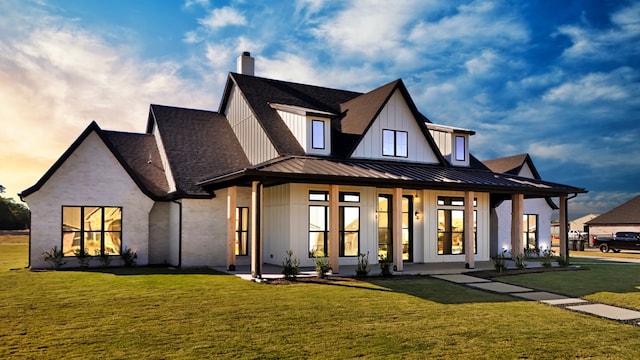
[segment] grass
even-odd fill
[[[640,329],[630,326],[545,305],[472,289],[425,277],[386,280],[382,279],[331,281],[326,284],[296,283],[289,285],[272,285],[255,283],[205,269],[173,270],[158,268],[117,269],[102,271],[48,271],[8,270],[5,264],[26,263],[26,245],[21,253],[3,251],[10,245],[0,245],[0,359],[39,358],[92,359],[128,358],[171,359],[231,358],[235,359],[364,358],[418,359],[431,358],[502,359],[523,358],[550,359],[587,358],[634,359],[640,351]],[[583,276],[597,270],[565,272],[569,275]],[[525,280],[528,274],[509,278]],[[555,272],[541,275],[553,278]],[[616,340],[602,342],[603,337]]]

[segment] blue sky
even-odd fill
[[[471,138],[471,151],[481,160],[529,152],[544,180],[587,188],[590,192],[570,201],[570,217],[604,212],[640,193],[640,1],[455,1],[447,0],[341,1],[301,0],[297,1],[127,0],[96,1],[86,0],[0,0],[0,183],[7,187],[9,197],[34,184],[93,119],[104,129],[144,132],[149,103],[217,110],[227,73],[235,70],[235,58],[244,50],[256,57],[256,75],[265,77],[365,92],[401,77],[419,109],[435,123],[474,129],[478,133]]]

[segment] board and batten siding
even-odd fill
[[[324,155],[329,155],[331,152],[330,138],[331,133],[330,120],[325,118],[307,116],[293,113],[281,110],[277,110],[277,112],[307,154]],[[323,121],[324,127],[324,149],[314,149],[312,146],[312,120],[319,120]]]
[[[397,89],[383,108],[356,148],[351,157],[356,158],[396,160],[426,163],[438,163],[438,158],[429,144],[401,93]],[[382,132],[384,129],[404,131],[408,132],[408,157],[398,157],[382,156]]]
[[[248,159],[253,165],[261,163],[278,157],[278,153],[259,123],[255,115],[247,103],[237,86],[234,86],[230,94],[228,103],[224,112]]]

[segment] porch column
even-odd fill
[[[262,184],[258,181],[253,181],[252,184],[251,213],[251,273],[253,278],[262,278],[262,262],[263,264],[262,255]]]
[[[474,212],[474,203],[473,205],[474,197],[474,191],[466,191],[464,198],[464,233],[465,263],[465,267],[471,269],[475,268],[475,258],[474,247],[475,243],[474,238],[473,224]]]
[[[393,243],[393,262],[396,271],[403,271],[402,246],[402,188],[394,188],[393,191],[392,219]]]
[[[512,208],[511,231],[511,257],[515,260],[517,255],[524,251],[523,246],[523,219],[524,211],[523,207],[524,195],[522,194],[513,194],[512,197]]]
[[[236,263],[235,247],[236,239],[236,221],[237,193],[237,186],[228,187],[227,202],[227,269],[231,270],[232,266],[235,267]]]
[[[331,185],[329,195],[329,221],[328,244],[329,263],[332,269],[332,273],[339,273],[339,185]]]
[[[567,195],[561,195],[559,198],[559,235],[560,245],[559,243],[560,251],[560,256],[565,260],[567,260],[569,256],[568,251],[568,238],[567,234],[568,228],[567,209],[567,205],[568,199]]]

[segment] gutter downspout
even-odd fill
[[[178,204],[179,208],[179,225],[178,229],[179,233],[178,242],[178,263],[177,267],[181,269],[182,259],[182,203],[178,201],[174,200],[171,200],[171,202]]]

